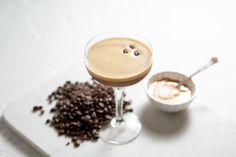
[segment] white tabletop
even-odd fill
[[[188,74],[193,70],[206,61],[212,56],[218,56],[220,60],[219,64],[198,76],[194,79],[198,88],[198,99],[216,112],[232,120],[236,120],[236,94],[236,73],[234,69],[236,65],[235,59],[236,47],[236,1],[214,0],[203,0],[193,1],[181,0],[177,1],[171,0],[162,1],[148,0],[121,0],[117,1],[107,0],[94,1],[90,0],[84,1],[43,0],[39,1],[35,0],[0,0],[0,114],[5,106],[26,93],[62,71],[75,62],[83,62],[83,49],[88,39],[98,33],[119,30],[128,31],[140,34],[146,37],[152,44],[154,51],[154,66],[151,73],[166,70],[175,70]],[[21,157],[40,156],[40,154],[33,150],[27,143],[23,141],[8,129],[2,121],[0,121],[0,152],[6,152],[16,157]],[[82,65],[78,68],[85,68]]]

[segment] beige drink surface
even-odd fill
[[[86,65],[89,72],[92,76],[100,82],[108,85],[119,86],[124,86],[133,84],[139,81],[145,77],[150,70],[152,63],[152,58],[151,60],[152,53],[151,49],[143,43],[133,39],[127,38],[110,38],[108,39],[102,40],[94,44],[88,49],[87,54],[87,61]],[[124,49],[128,50],[124,54]],[[135,50],[139,54],[135,54]],[[130,45],[135,46],[131,48]]]

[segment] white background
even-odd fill
[[[201,64],[208,60],[212,56],[218,56],[220,60],[219,64],[198,76],[195,79],[198,89],[198,99],[216,112],[230,119],[235,120],[236,106],[236,77],[235,70],[236,64],[235,60],[236,46],[236,1],[232,0],[199,0],[195,1],[187,0],[181,0],[177,1],[173,0],[138,0],[134,1],[128,0],[102,0],[98,1],[86,0],[5,0],[0,0],[0,114],[5,106],[26,93],[62,71],[75,62],[80,62],[82,66],[77,69],[83,68],[83,47],[89,39],[97,33],[120,30],[133,32],[145,36],[152,44],[154,51],[154,67],[151,72],[153,73],[164,70],[175,70],[189,74]],[[29,156],[40,156],[26,143],[12,133],[0,121],[0,151],[8,152],[14,156],[20,157]]]

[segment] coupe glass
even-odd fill
[[[138,35],[132,33],[122,32],[113,32],[107,33],[97,35],[90,40],[87,44],[85,48],[85,64],[88,71],[95,80],[105,85],[113,87],[115,96],[115,107],[116,109],[115,116],[107,127],[102,129],[100,132],[100,137],[103,141],[107,143],[120,145],[128,143],[135,139],[139,134],[141,130],[142,126],[137,116],[133,113],[127,113],[123,114],[123,102],[124,96],[125,86],[129,86],[135,84],[143,79],[147,75],[151,68],[152,64],[152,48],[149,42],[142,37]],[[142,43],[149,48],[150,52],[150,56],[146,58],[143,63],[133,69],[129,69],[129,67],[123,70],[126,72],[142,69],[146,69],[137,77],[133,80],[121,82],[110,82],[94,76],[97,74],[92,73],[90,67],[97,68],[96,63],[90,60],[87,54],[88,54],[89,48],[98,42],[106,39],[110,39],[112,38],[125,38],[132,39],[138,41]],[[105,64],[104,64],[104,66],[110,66]],[[99,66],[100,69],[104,67]],[[116,73],[116,71],[113,72]]]

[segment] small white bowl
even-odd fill
[[[188,77],[180,73],[168,71],[164,72],[158,73],[154,75],[148,80],[146,88],[146,93],[149,99],[152,103],[152,104],[158,108],[162,111],[167,112],[178,112],[183,110],[187,108],[192,101],[193,101],[196,96],[196,88],[194,83],[191,78],[184,84],[190,88],[192,94],[190,98],[186,101],[181,103],[174,103],[176,104],[170,103],[161,102],[157,100],[151,96],[148,89],[149,89],[150,84],[156,81],[159,81],[165,78],[168,78],[172,80],[176,80],[181,82],[187,78]]]

